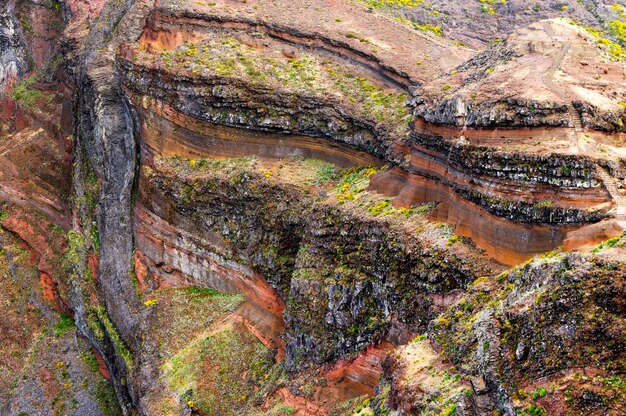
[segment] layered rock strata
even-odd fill
[[[93,390],[104,389],[96,414],[339,414],[394,411],[450,414],[604,412],[620,411],[623,376],[623,245],[619,180],[623,178],[623,111],[616,100],[623,88],[617,64],[600,61],[610,49],[594,49],[586,31],[556,20],[538,23],[468,61],[475,52],[354,4],[315,0],[309,9],[291,1],[207,2],[129,0],[84,4],[73,1],[20,5],[34,23],[30,37],[25,23],[12,17],[13,3],[1,4],[9,36],[0,37],[0,61],[18,81],[30,68],[13,69],[30,52],[36,73],[13,89],[2,114],[0,198],[0,251],[8,292],[28,312],[18,317],[6,308],[6,326],[30,325],[35,333],[52,331],[52,350],[41,357],[63,363],[31,377],[26,373],[2,411],[44,414],[95,409]],[[6,368],[34,368],[22,352],[29,346],[39,352],[36,339],[7,337]],[[503,269],[565,244],[567,248],[589,248],[611,237],[590,255],[552,253],[509,271]],[[38,409],[27,391],[30,385],[45,392],[47,399]],[[38,284],[42,291],[27,301],[16,294]],[[120,409],[112,403],[110,389],[97,372],[112,382]],[[54,42],[62,27],[66,26],[62,48]],[[45,316],[30,313],[28,301]],[[0,393],[11,393],[1,378]],[[588,81],[599,70],[605,78]]]

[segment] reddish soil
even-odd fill
[[[248,21],[267,26],[285,34],[284,40],[296,46],[302,43],[306,46],[319,47],[318,41],[323,38],[332,40],[333,47],[344,44],[343,51],[349,50],[351,57],[360,59],[364,57],[371,61],[379,61],[382,67],[393,68],[414,81],[423,82],[428,81],[458,65],[471,57],[473,53],[470,49],[460,47],[445,39],[415,29],[411,26],[400,22],[383,14],[369,13],[366,6],[351,1],[317,0],[308,1],[306,8],[301,3],[290,0],[260,0],[253,2],[233,2],[218,0],[214,2],[187,2],[183,8],[201,13],[204,21],[215,20],[230,22],[233,15],[242,16],[238,23]],[[171,7],[172,1],[159,1],[162,10],[176,10],[181,6]],[[416,61],[422,61],[423,65],[418,65]],[[288,33],[293,32],[295,37]]]
[[[139,251],[136,251],[133,258],[135,268],[135,272],[141,292],[145,294],[148,289],[148,286],[146,282],[148,277],[148,269],[145,263],[147,260],[143,254]]]
[[[58,265],[52,264],[58,259],[58,255],[65,249],[65,242],[62,235],[55,236],[44,231],[50,224],[39,218],[40,222],[38,227],[31,225],[34,218],[22,218],[12,215],[10,215],[1,222],[1,226],[12,232],[20,238],[26,245],[29,251],[31,251],[36,264],[40,271],[45,273],[49,276],[55,276],[60,273]],[[16,214],[16,211],[11,212]]]
[[[328,416],[328,410],[321,406],[320,406],[313,402],[309,401],[302,397],[293,395],[287,388],[282,388],[276,391],[275,396],[281,400],[285,405],[296,409],[294,415],[299,416]]]
[[[75,39],[77,42],[84,38],[87,34],[89,29],[89,25],[94,19],[98,17],[107,0],[91,0],[87,1],[81,0],[68,0],[67,3],[73,15],[70,25],[66,28],[65,33],[68,37]]]
[[[47,367],[41,367],[40,370],[40,378],[42,382],[44,391],[46,397],[48,402],[52,402],[60,393],[62,389],[62,387],[60,383],[52,372]],[[53,365],[52,363],[49,364]]]
[[[97,283],[98,279],[99,261],[99,259],[97,255],[93,253],[91,253],[88,257],[87,259],[89,268],[90,268],[91,274],[95,282]]]

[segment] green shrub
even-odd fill
[[[543,387],[539,387],[538,389],[530,393],[531,396],[533,400],[537,400],[546,396],[547,392],[547,390]]]
[[[365,4],[374,9],[383,10],[398,9],[402,8],[407,9],[412,9],[420,7],[424,2],[424,0],[361,0],[361,2]]]
[[[391,200],[389,199],[384,199],[384,200],[375,205],[375,206],[368,208],[368,211],[374,216],[378,216],[382,214],[386,211],[391,207]]]
[[[41,90],[29,88],[36,82],[33,76],[31,78],[24,80],[13,90],[12,97],[13,100],[27,107],[31,107],[41,98],[43,94]]]
[[[55,324],[53,328],[53,332],[58,336],[62,335],[76,327],[75,322],[72,318],[65,314],[61,314],[58,320]]]

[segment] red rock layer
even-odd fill
[[[224,248],[218,248],[224,242],[216,241],[208,241],[202,237],[191,234],[173,225],[174,221],[166,221],[139,205],[135,211],[135,231],[136,245],[142,264],[138,276],[141,286],[153,284],[154,288],[200,286],[210,287],[222,292],[243,294],[246,302],[236,311],[241,320],[266,346],[277,348],[279,359],[284,355],[284,344],[281,338],[285,330],[282,314],[284,307],[284,303],[278,294],[267,282],[264,278],[247,267],[228,259],[217,253],[224,253]]]
[[[456,194],[440,182],[431,180],[425,177],[408,173],[398,168],[371,177],[371,187],[381,193],[395,197],[394,206],[406,207],[422,203],[436,201],[440,203],[430,215],[434,220],[447,222],[456,226],[455,234],[472,239],[480,249],[485,250],[487,256],[494,258],[505,264],[512,265],[522,262],[539,253],[550,251],[561,245],[569,228],[522,224],[497,217]]]
[[[562,245],[567,233],[581,226],[562,227],[558,226],[526,225],[495,216],[473,203],[467,201],[442,182],[446,180],[455,181],[464,186],[482,188],[468,175],[451,169],[434,156],[426,157],[424,153],[414,153],[411,163],[412,167],[428,173],[439,180],[431,179],[396,168],[384,174],[373,177],[371,188],[385,195],[396,197],[393,205],[407,207],[416,204],[434,201],[440,203],[432,216],[434,220],[446,222],[457,226],[456,234],[470,238],[489,256],[507,265],[520,263],[537,254],[550,251]],[[328,140],[303,136],[292,136],[226,127],[203,122],[175,111],[172,107],[155,100],[140,100],[138,96],[133,96],[139,115],[142,144],[142,159],[148,164],[157,155],[202,158],[240,157],[254,155],[267,158],[281,158],[297,156],[319,158],[345,167],[365,164],[382,165],[381,161],[367,154]],[[605,203],[603,194],[594,189],[560,193],[560,204],[577,207]],[[595,234],[594,228],[590,228],[583,234],[585,241],[576,242],[576,247],[586,246],[602,238],[603,233]],[[502,181],[502,190],[510,188],[508,193],[501,192],[508,197],[515,194],[515,184]],[[555,195],[545,188],[543,193],[534,193],[536,198],[551,198]]]
[[[170,106],[156,100],[145,101],[135,96],[134,102],[139,105],[138,109],[143,156],[151,160],[155,155],[168,156],[179,156],[189,158],[228,158],[254,155],[263,158],[284,158],[293,157],[316,158],[345,167],[360,165],[382,165],[381,161],[365,152],[321,138],[287,135],[251,130],[245,130],[202,122],[192,117],[181,114]]]
[[[382,363],[389,352],[393,350],[396,346],[384,341],[379,344],[370,346],[354,358],[349,360],[342,360],[335,363],[326,370],[325,377],[332,379],[347,378],[370,388],[373,390],[379,383],[379,379],[382,372]]]
[[[410,152],[411,156],[410,165],[410,170],[432,177],[461,189],[470,189],[486,195],[494,195],[507,200],[515,200],[520,201],[524,200],[539,201],[550,200],[556,205],[568,208],[598,208],[604,204],[610,204],[610,197],[604,188],[572,188],[551,186],[544,184],[517,181],[492,177],[484,177],[455,166],[447,160],[445,156],[423,146],[412,144]]]
[[[63,266],[58,262],[66,248],[66,242],[62,233],[48,231],[53,224],[41,217],[17,207],[11,207],[7,217],[0,222],[1,227],[11,232],[20,239],[23,248],[31,253],[32,264],[37,266],[40,276],[40,286],[43,297],[59,312],[73,315],[72,311],[60,294],[67,291],[67,283]]]

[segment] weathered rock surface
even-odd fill
[[[484,52],[457,68],[448,75],[416,91],[415,114],[428,122],[470,128],[560,127],[565,126],[576,127],[568,112],[568,107],[575,107],[579,111],[585,108],[582,126],[611,133],[624,132],[624,108],[618,104],[619,97],[623,96],[622,66],[619,62],[619,56],[613,58],[610,45],[606,51],[594,45],[599,41],[593,34],[574,24],[555,19],[536,23],[519,31],[500,44]]]
[[[590,22],[622,20],[619,6],[564,1],[536,9],[516,2],[378,2],[257,0],[204,2],[180,0],[50,1],[17,2],[0,0],[0,258],[0,350],[0,414],[154,415],[411,414],[622,414],[624,378],[624,200],[624,84],[617,28],[610,36],[560,20],[532,21],[561,14]],[[450,41],[456,39],[483,48],[476,35],[511,36],[480,52]],[[451,22],[460,9],[498,23],[470,29],[478,20]],[[548,254],[505,272],[506,267],[554,249]],[[560,246],[594,251],[587,254],[559,252]]]
[[[20,27],[15,16],[15,1],[9,0],[3,0],[0,4],[0,94],[2,94],[7,85],[16,83],[20,79],[30,70],[32,65],[28,50],[25,44],[25,40]]]

